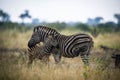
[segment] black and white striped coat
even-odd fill
[[[49,47],[49,50],[51,50],[49,55],[45,50],[44,51],[45,47],[44,45],[42,46],[35,46],[34,48],[30,49],[28,49],[28,57],[29,59],[28,64],[32,64],[33,60],[35,59],[39,59],[44,62],[47,63],[49,62],[49,58],[50,54],[54,53],[52,54],[57,53],[58,53],[59,50],[56,48],[51,46],[53,45],[51,43],[47,44],[46,42],[47,47],[46,45],[47,50]]]
[[[59,62],[61,57],[62,56],[70,58],[71,57],[75,57],[79,55],[80,55],[84,63],[88,63],[88,59],[90,52],[91,47],[93,46],[93,42],[91,37],[89,35],[85,34],[79,34],[68,36],[62,35],[55,30],[47,27],[42,26],[38,26],[34,28],[34,31],[28,43],[28,47],[31,48],[33,47],[40,42],[44,42],[45,43],[44,46],[46,46],[46,44],[49,44],[49,42],[53,43],[50,48],[50,45],[48,49],[48,45],[46,49],[46,47],[44,49],[47,53],[51,53],[54,48],[57,49],[59,50],[54,52],[53,50],[55,61]],[[49,40],[45,40],[50,37],[47,36],[51,35],[51,33],[53,37],[54,35],[53,40],[51,36],[51,40],[47,39]],[[58,43],[58,45],[55,45],[53,41],[55,41],[55,39]]]
[[[76,57],[80,55],[82,59],[82,61],[86,64],[90,63],[88,61],[88,59],[90,52],[91,47],[92,49],[93,43],[92,39],[89,35],[85,34],[77,34],[69,36],[62,35],[58,34],[59,35],[52,36],[51,39],[47,39],[49,40],[45,42],[48,43],[50,42],[53,43],[54,48],[55,46],[56,45],[56,47],[61,51],[56,52],[58,53],[53,53],[55,54],[54,59],[55,57],[55,60],[59,62],[61,58],[61,56],[67,57],[70,58]],[[56,43],[54,45],[55,39],[58,43],[58,44],[57,46]],[[49,49],[45,48],[46,50],[44,51],[47,51],[48,50],[49,52]]]
[[[36,59],[40,59],[40,60],[45,62],[45,63],[49,62],[49,55],[46,55],[46,53],[43,48],[43,46],[35,46],[34,48],[30,49],[28,49],[28,57],[29,59],[28,64],[32,64],[33,60]]]
[[[34,54],[29,56],[30,58],[29,62],[30,64],[33,60],[31,59],[35,57],[36,58],[42,58],[43,56],[38,57],[40,56],[37,54],[41,54],[44,55],[44,56],[46,55],[42,54],[46,52],[43,52],[43,50],[45,50],[45,47],[47,49],[46,54],[47,55],[48,55],[52,52],[53,53],[58,53],[57,50],[58,52],[57,48],[53,47],[57,45],[55,45],[55,42],[54,43],[54,45],[52,45],[53,43],[48,42],[48,44],[47,42],[45,46],[44,43],[47,41],[49,41],[49,35],[52,35],[50,34],[55,35],[59,34],[56,30],[48,27],[42,26],[36,26],[38,27],[34,27],[33,33],[29,41],[28,42],[28,47],[33,50],[29,50],[33,52],[32,53],[34,53]],[[43,48],[43,49],[41,47],[39,50],[39,48],[34,49],[33,47],[37,46],[35,45],[41,42],[43,42]],[[43,53],[41,53],[40,50],[41,49],[42,51]],[[53,41],[51,42],[56,41],[54,40],[51,40]],[[29,53],[31,54],[31,52]]]
[[[31,48],[35,46],[37,44],[41,42],[43,42],[43,44],[46,39],[50,34],[55,35],[59,34],[56,30],[48,27],[42,26],[36,26],[38,27],[34,27],[33,33],[29,41],[28,42],[28,47]]]

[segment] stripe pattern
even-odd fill
[[[88,65],[89,64],[88,59],[89,61],[89,57],[90,51],[93,45],[93,43],[92,39],[89,35],[85,34],[77,34],[69,36],[61,35],[59,34],[51,37],[53,37],[53,39],[49,39],[48,42],[50,43],[54,43],[52,45],[57,48],[58,47],[59,48],[57,53],[54,53],[56,57],[55,56],[55,60],[58,59],[57,61],[60,61],[61,57],[62,56],[70,58],[76,57],[80,55],[82,59],[83,63]],[[55,46],[54,44],[55,40],[54,42],[55,39],[58,43],[59,44]]]
[[[46,53],[43,48],[45,47],[41,46],[35,46],[34,48],[30,49],[28,49],[28,57],[29,59],[28,64],[32,64],[33,60],[35,59],[39,59],[44,62],[47,63],[49,62],[49,55],[46,55]]]
[[[30,48],[29,53],[29,63],[33,63],[31,62],[36,58],[42,59],[43,55],[44,57],[46,53],[47,56],[50,55],[51,52],[56,53],[59,53],[57,52],[58,50],[58,49],[52,46],[54,45],[51,45],[56,43],[48,43],[50,42],[47,43],[45,42],[49,41],[49,37],[48,39],[49,35],[53,34],[51,35],[58,35],[59,33],[54,29],[44,26],[37,26],[35,27],[34,28],[33,33],[29,41],[28,42],[28,47]],[[40,47],[40,48],[35,46],[37,45],[36,44],[40,43],[38,42],[43,42],[43,46],[44,47]],[[47,44],[45,46],[44,43],[45,43]],[[56,44],[55,46],[57,47]],[[52,41],[54,41],[53,39]],[[57,63],[57,60],[56,61]]]
[[[42,26],[39,26],[35,27],[32,35],[31,38],[28,43],[28,47],[31,48],[33,47],[40,42],[43,42],[44,44],[44,50],[46,53],[50,53],[53,52],[53,56],[54,56],[56,62],[59,62],[61,58],[61,56],[67,57],[70,58],[76,57],[80,55],[84,64],[88,64],[90,62],[88,62],[90,51],[91,47],[92,49],[93,43],[92,39],[89,35],[85,34],[77,34],[69,36],[62,35],[55,30],[48,27]],[[49,37],[49,35],[51,35],[52,33],[52,38]]]
[[[44,44],[45,39],[49,36],[47,35],[53,34],[51,35],[55,35],[59,34],[56,30],[48,27],[42,26],[36,26],[38,27],[34,27],[33,33],[28,43],[28,47],[31,48],[33,47],[40,42],[43,42]]]

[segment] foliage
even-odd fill
[[[108,23],[100,24],[96,27],[100,30],[98,31],[102,33],[109,32],[119,32],[119,29],[115,23],[111,22],[106,22]]]
[[[63,22],[62,23],[58,22],[53,22],[55,23],[48,23],[47,25],[51,27],[52,28],[56,29],[60,31],[66,28],[67,26],[67,24]]]
[[[90,27],[86,24],[80,23],[78,24],[76,24],[76,28],[79,29],[83,30],[84,31],[90,31]]]
[[[114,16],[118,21],[117,26],[120,27],[120,14],[115,14]]]
[[[24,19],[27,18],[31,18],[31,15],[30,15],[28,10],[25,10],[25,13],[20,14],[20,16],[19,16],[22,20],[22,24],[24,24]]]
[[[10,15],[5,12],[2,10],[0,10],[0,16],[2,19],[0,22],[10,22]]]
[[[12,30],[17,29],[22,32],[24,32],[31,29],[33,28],[30,26],[23,25],[16,23],[12,23],[10,22],[6,23],[0,22],[0,30],[6,30],[4,29]]]

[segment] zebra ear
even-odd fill
[[[48,38],[56,38],[57,36],[57,34],[52,34],[48,35]]]
[[[50,35],[49,34],[48,38],[52,38],[54,36]]]
[[[34,28],[33,32],[36,32],[37,30],[38,29]]]
[[[55,37],[56,39],[58,34],[53,35],[54,39]]]
[[[34,27],[33,33],[34,32],[38,31],[39,27]]]

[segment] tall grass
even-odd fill
[[[32,33],[32,31],[21,32],[17,29],[16,28],[14,29],[8,30],[10,29],[2,30],[0,32],[1,32],[0,37],[0,45],[1,43],[0,47],[7,48],[26,48],[27,47],[27,43]]]
[[[114,68],[114,61],[111,57],[112,52],[106,52],[99,48],[99,45],[104,45],[112,48],[119,49],[120,49],[120,39],[119,37],[120,33],[104,33],[106,34],[101,34],[96,38],[94,40],[94,47],[91,53],[90,61],[90,65],[89,67],[85,67],[82,62],[80,58],[81,57],[71,58],[62,58],[60,63],[56,65],[52,56],[50,57],[50,61],[48,65],[47,65],[43,63],[39,60],[35,60],[32,65],[27,65],[28,59],[27,54],[26,56],[24,52],[20,52],[16,51],[15,52],[9,51],[0,51],[0,80],[119,80],[120,78],[120,70]],[[0,48],[4,48],[15,49],[13,48],[23,49],[23,48],[27,50],[27,43],[32,33],[32,30],[26,31],[27,32],[22,32],[17,29],[12,29],[14,30],[5,29],[7,30],[2,30],[0,36]],[[59,32],[62,34],[69,35],[81,32],[80,30],[71,29],[71,30],[66,29]]]
[[[22,58],[24,56],[20,57],[21,54],[19,53],[10,53],[10,52],[7,54],[0,54],[2,57],[0,61],[0,79],[3,80],[119,80],[120,76],[119,71],[120,73],[120,70],[114,69],[114,67],[110,67],[102,68],[105,67],[104,61],[103,63],[98,62],[100,61],[96,59],[98,58],[94,58],[98,61],[94,61],[94,64],[92,64],[93,62],[92,60],[90,67],[84,67],[80,58],[67,59],[63,59],[62,62],[56,65],[55,63],[54,65],[54,61],[52,61],[47,65],[38,60],[34,61],[34,63],[30,66],[27,65],[27,60]],[[100,55],[101,58],[104,56]]]
[[[94,38],[95,46],[96,47],[97,47],[101,45],[104,45],[112,48],[119,49],[120,49],[120,36],[119,38],[120,34],[120,33],[108,33],[104,34],[100,34],[95,40]]]

